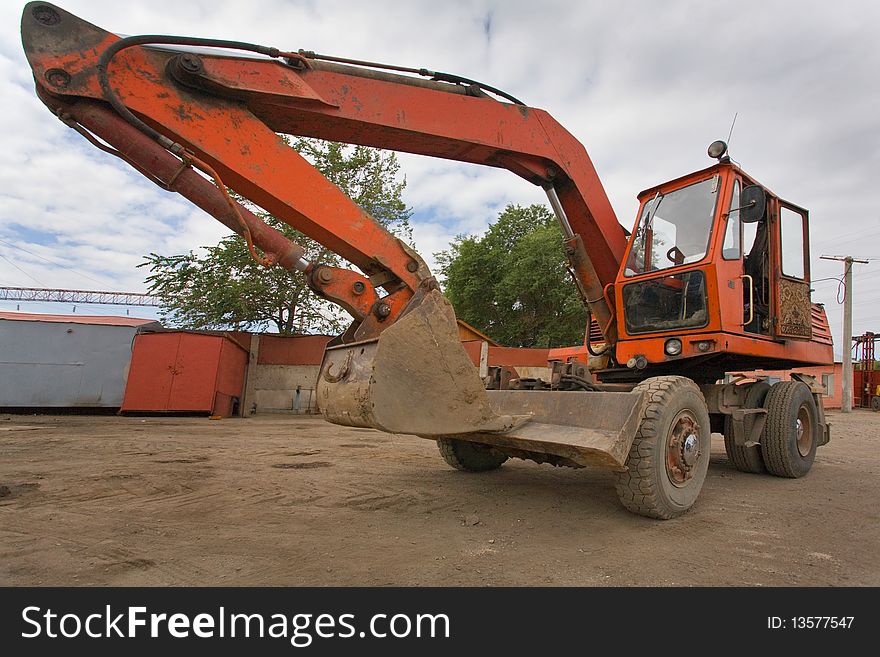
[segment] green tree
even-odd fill
[[[447,250],[436,255],[444,281],[445,292],[455,308],[457,316],[504,345],[523,347],[553,347],[582,343],[587,314],[568,272],[560,232],[554,217],[544,205],[533,205],[526,207],[509,205],[482,237],[458,236]]]
[[[242,238],[234,234],[224,238],[216,245],[202,247],[201,251],[169,256],[151,253],[140,266],[150,268],[146,280],[150,292],[158,295],[161,301],[160,314],[166,324],[180,328],[258,330],[271,326],[283,334],[302,332],[340,332],[349,318],[336,307],[311,293],[302,274],[289,272],[279,267],[265,268],[253,261]],[[400,174],[400,167],[395,154],[364,147],[310,139],[297,139],[290,144],[316,166],[318,170],[376,220],[403,239],[411,241],[410,212],[401,198],[407,181]],[[341,264],[338,256],[284,223],[244,201],[248,207],[269,224],[306,249],[306,258],[311,261],[337,265]]]

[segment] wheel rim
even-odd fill
[[[671,425],[666,442],[666,468],[669,481],[676,487],[685,487],[695,474],[702,454],[700,446],[700,428],[691,410],[685,409],[678,413]]]
[[[806,405],[802,405],[799,409],[796,421],[796,430],[797,448],[800,456],[806,457],[811,453],[813,439],[812,420],[809,410]]]

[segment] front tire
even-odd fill
[[[777,383],[771,387],[766,399],[767,417],[764,430],[760,441],[763,458],[768,471],[773,475],[790,478],[800,478],[808,473],[814,461],[820,434],[818,411],[813,395],[807,385],[798,381],[786,381]]]
[[[504,462],[508,460],[508,456],[491,447],[454,438],[441,438],[436,440],[441,454],[446,463],[458,470],[474,472],[493,470],[499,468]]]
[[[645,393],[647,401],[642,420],[631,447],[626,464],[628,470],[618,474],[616,488],[621,503],[631,512],[656,519],[670,519],[685,513],[695,502],[705,480],[709,462],[711,446],[710,420],[705,400],[700,390],[692,380],[677,375],[648,378],[633,389]]]

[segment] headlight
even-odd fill
[[[674,356],[679,355],[682,351],[682,344],[681,339],[673,338],[666,341],[664,348],[665,353],[670,356]]]

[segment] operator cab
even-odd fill
[[[742,352],[738,362],[750,360],[771,366],[776,361],[753,341],[812,340],[816,313],[811,306],[807,211],[777,197],[729,160],[724,142],[714,142],[708,152],[719,161],[716,165],[641,192],[639,214],[614,288],[619,321],[618,363],[636,357],[640,367],[690,356],[706,355],[710,361],[713,352]]]
[[[720,176],[714,175],[663,193],[659,190],[642,206],[640,216],[631,238],[631,244],[624,268],[625,279],[663,271],[661,277],[653,276],[640,283],[624,285],[624,315],[627,333],[638,333],[704,327],[708,320],[705,275],[701,270],[692,270],[681,273],[670,271],[703,260],[708,250],[715,208],[721,181]]]

